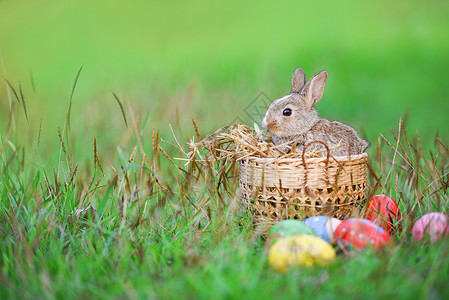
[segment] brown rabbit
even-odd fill
[[[314,108],[316,104],[322,97],[328,73],[324,71],[317,73],[306,83],[306,78],[305,73],[301,68],[297,68],[294,72],[292,78],[292,89],[290,94],[272,102],[267,111],[262,123],[264,128],[269,130],[274,144],[280,146],[279,148],[284,151],[289,151],[290,148],[296,141],[298,150],[302,150],[304,146],[313,141],[322,141],[332,148],[338,145],[344,145],[331,153],[335,156],[344,156],[364,153],[363,152],[369,147],[370,143],[364,140],[359,137],[355,129],[347,125],[337,121],[330,121],[319,117],[317,112]]]

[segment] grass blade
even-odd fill
[[[18,95],[16,91],[10,82],[6,79],[5,80],[6,82],[9,87],[13,93],[18,103],[20,104],[20,100]]]
[[[24,111],[25,116],[28,124],[29,124],[28,116],[27,111],[25,99],[23,92],[22,87],[19,81],[19,88],[20,98],[22,102],[22,104]]]
[[[67,126],[66,136],[67,138],[68,132],[70,129],[70,118],[72,103],[73,97],[76,87],[80,74],[83,68],[83,66],[81,66],[77,74],[73,85],[72,90],[69,101],[69,106],[67,111],[66,120],[66,128]]]
[[[125,124],[126,128],[128,128],[128,125],[126,115],[124,111],[123,105],[122,104],[120,100],[117,95],[113,92],[112,93],[113,95],[120,108]]]

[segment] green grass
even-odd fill
[[[247,2],[228,1],[219,5],[207,1],[183,2],[119,1],[112,4],[106,1],[0,1],[0,60],[2,79],[0,89],[0,299],[177,298],[198,299],[348,298],[361,299],[397,298],[404,299],[443,299],[449,297],[449,268],[447,239],[437,244],[421,246],[411,241],[411,226],[418,217],[429,211],[448,212],[448,151],[449,129],[446,116],[449,109],[447,81],[449,39],[448,4],[443,1],[379,1],[374,4],[355,1],[291,3]],[[172,157],[180,157],[170,124],[181,146],[196,134],[190,120],[196,119],[202,137],[239,117],[251,126],[252,120],[242,111],[262,91],[272,99],[288,94],[291,72],[299,65],[309,76],[325,68],[330,73],[323,99],[318,105],[321,116],[346,122],[359,130],[370,142],[370,193],[385,193],[398,201],[404,216],[403,232],[394,237],[393,246],[380,252],[367,251],[347,257],[340,254],[331,266],[292,269],[288,274],[277,274],[268,265],[263,241],[256,237],[250,216],[242,206],[230,207],[234,195],[218,197],[213,176],[196,183],[166,158],[159,145]],[[97,209],[96,216],[87,220],[73,218],[72,210],[89,205]],[[402,126],[399,141],[390,131],[408,110],[407,133]],[[82,69],[75,87],[74,82],[81,65]],[[70,106],[70,127],[66,126]]]
[[[383,191],[397,200],[404,215],[403,232],[396,235],[392,246],[380,252],[367,251],[347,256],[340,255],[333,264],[326,268],[316,267],[292,269],[288,274],[276,274],[267,263],[263,240],[256,237],[250,216],[242,206],[231,209],[232,196],[225,196],[221,203],[215,188],[217,178],[190,180],[173,166],[160,150],[156,132],[153,146],[140,147],[141,136],[138,129],[132,132],[125,146],[112,155],[112,165],[108,168],[92,148],[90,164],[81,164],[67,149],[67,141],[63,138],[60,145],[61,163],[54,169],[34,163],[39,155],[38,148],[28,151],[21,147],[15,147],[2,138],[0,191],[1,195],[0,235],[1,297],[28,299],[128,298],[261,299],[301,297],[374,299],[392,297],[408,299],[446,298],[449,294],[447,284],[449,243],[445,240],[437,244],[421,246],[411,241],[411,227],[415,219],[426,212],[436,210],[446,212],[448,207],[447,162],[448,147],[438,141],[432,154],[424,154],[416,136],[409,138],[401,126],[401,134],[387,138],[399,152],[395,153],[384,141],[381,146],[381,157],[371,155],[371,193]],[[92,205],[98,209],[96,215],[85,220],[73,217],[72,210]],[[176,150],[165,143],[164,147],[174,154]],[[127,118],[134,125],[135,120]]]

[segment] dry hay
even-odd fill
[[[292,148],[285,144],[275,145],[271,142],[271,138],[267,136],[266,132],[259,130],[257,124],[254,124],[255,129],[243,124],[236,124],[231,126],[226,126],[221,128],[199,142],[189,141],[189,148],[190,152],[187,155],[187,161],[208,162],[219,160],[225,160],[231,157],[235,157],[238,162],[248,157],[290,159],[321,157],[326,155],[329,149],[331,155],[333,150],[343,147],[340,145],[322,150],[318,150],[310,146],[306,152],[297,152],[295,143]],[[209,150],[210,156],[204,157],[200,152],[204,149]],[[281,150],[286,146],[290,151],[287,153]]]

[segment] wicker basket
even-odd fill
[[[358,155],[332,157],[304,158],[304,152],[302,158],[291,159],[247,157],[240,160],[240,169],[239,180],[241,200],[246,204],[247,208],[254,211],[256,222],[261,219],[275,221],[293,218],[302,220],[315,215],[327,215],[342,219],[350,217],[356,207],[363,205],[367,186],[367,161],[368,155],[365,153]]]

